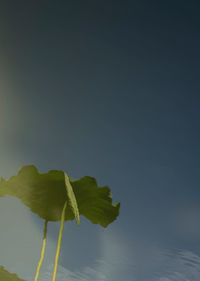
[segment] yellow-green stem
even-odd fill
[[[55,258],[54,261],[54,267],[52,275],[52,281],[56,281],[56,277],[57,273],[58,263],[60,254],[62,239],[64,227],[65,215],[66,208],[67,206],[67,202],[65,202],[62,212],[60,226],[59,232],[57,245]]]
[[[41,250],[40,257],[36,271],[34,281],[38,281],[39,279],[40,270],[44,259],[46,247],[46,243],[47,231],[47,226],[48,222],[46,219],[44,223],[43,237],[43,241]]]

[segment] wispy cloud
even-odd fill
[[[104,274],[90,267],[84,267],[82,271],[78,271],[74,272],[67,269],[61,266],[59,266],[58,269],[58,273],[57,280],[60,281],[64,281],[68,280],[69,281],[106,281],[108,280]],[[42,279],[44,281],[46,281],[51,280],[51,276],[53,269],[53,265],[49,266]]]
[[[86,265],[80,268],[77,264],[77,270],[71,270],[70,268],[66,268],[60,265],[58,269],[58,276],[57,281],[119,281],[123,280],[130,281],[200,281],[200,257],[198,254],[186,249],[179,250],[175,249],[162,249],[154,245],[147,245],[140,241],[133,242],[133,245],[125,242],[122,237],[108,230],[101,238],[102,254],[100,258],[91,264]],[[51,276],[53,269],[53,265],[48,263],[47,263],[44,269],[41,281],[46,281],[51,280]]]
[[[168,251],[163,251],[157,252],[156,257],[154,257],[155,266],[148,266],[144,265],[144,269],[131,266],[128,271],[124,271],[124,279],[128,281],[132,280],[133,281],[200,281],[200,257],[194,253],[189,251],[184,250],[178,251]],[[106,266],[107,270],[103,271],[105,261],[98,260],[92,269],[92,267],[85,267],[77,271],[72,271],[59,265],[57,281],[112,281],[121,280],[122,276],[115,274],[110,275],[108,269],[110,266],[110,272],[113,272],[112,264],[107,264]],[[53,265],[50,265],[42,277],[41,281],[46,281],[51,280],[51,276],[53,269]],[[119,272],[119,267],[122,271],[122,265],[114,263],[115,272]]]
[[[157,267],[159,267],[157,271],[155,273],[156,278],[152,278],[152,281],[199,281],[200,279],[200,257],[192,252],[183,250],[181,251],[177,251],[173,252],[167,251],[163,254],[164,258],[163,257],[161,264]]]

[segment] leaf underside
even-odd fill
[[[65,184],[67,195],[68,200],[69,198],[68,203],[70,206],[74,215],[75,219],[78,225],[80,222],[80,216],[78,207],[75,194],[74,193],[73,188],[70,182],[70,180],[67,174],[66,173],[64,174],[65,180]]]
[[[87,176],[77,180],[72,180],[62,171],[56,170],[52,170],[46,173],[39,173],[35,166],[29,165],[22,168],[17,175],[12,177],[8,180],[0,179],[0,196],[13,196],[18,198],[35,213],[45,220],[54,221],[59,221],[61,216],[62,210],[66,201],[68,202],[65,214],[65,220],[71,220],[76,219],[77,223],[79,223],[79,214],[84,216],[93,223],[98,224],[105,227],[113,221],[115,220],[119,213],[120,203],[113,204],[110,189],[107,187],[98,187],[96,180],[94,178]]]

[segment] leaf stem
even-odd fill
[[[44,224],[43,235],[43,241],[41,250],[40,257],[36,271],[34,281],[38,281],[39,279],[40,270],[44,259],[46,247],[46,243],[47,231],[48,220],[45,220]]]
[[[67,205],[67,201],[66,201],[63,208],[61,216],[61,219],[59,232],[57,245],[55,258],[54,261],[54,267],[52,275],[52,281],[56,281],[56,277],[57,273],[58,263],[60,254],[62,239],[64,227],[65,216],[65,212]]]

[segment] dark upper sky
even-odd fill
[[[114,233],[129,252],[124,254],[132,262],[129,268],[114,269],[106,275],[109,281],[121,279],[127,273],[126,281],[132,281],[133,274],[136,281],[148,281],[158,269],[151,266],[146,255],[148,247],[157,243],[163,248],[190,251],[200,255],[199,241],[200,233],[200,205],[199,200],[200,164],[200,132],[199,128],[200,108],[200,27],[199,6],[197,1],[42,1],[11,1],[7,0],[0,3],[0,126],[1,133],[0,146],[1,161],[0,166],[2,175],[11,176],[21,166],[28,163],[34,163],[43,171],[50,169],[65,169],[73,178],[88,175],[95,176],[100,184],[108,184],[112,189],[114,198],[122,202],[121,216],[106,234]],[[102,246],[98,246],[98,235],[107,235],[98,228],[85,224],[82,229],[82,241],[89,247],[86,237],[90,229],[96,238],[92,250],[88,250],[88,256],[84,257],[79,253],[79,263],[76,268],[76,253],[69,263],[69,257],[63,254],[60,265],[73,270],[80,266],[91,266],[91,260],[101,259]],[[113,256],[122,251],[117,242],[111,249]],[[74,228],[70,237],[80,241],[79,231]],[[145,265],[135,262],[140,255],[143,262],[142,250],[147,258]],[[56,233],[52,228],[51,238],[56,240]],[[32,274],[27,270],[26,274],[21,268],[21,274],[25,276]],[[106,280],[92,276],[93,281]],[[67,254],[70,245],[64,245]],[[181,281],[188,277],[182,273]],[[0,264],[4,263],[3,256]],[[169,279],[156,279],[160,281]]]

